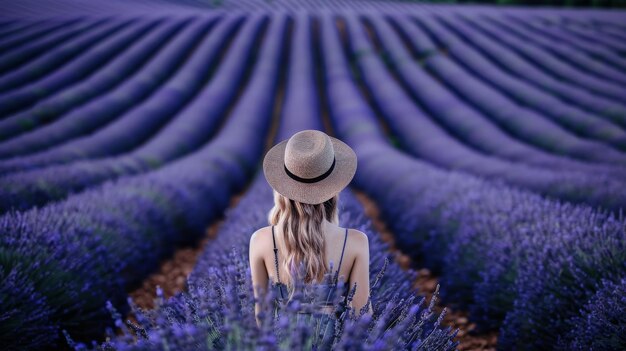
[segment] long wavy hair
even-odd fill
[[[289,299],[294,295],[294,279],[293,274],[298,272],[296,267],[304,265],[305,278],[297,277],[307,283],[318,283],[322,282],[325,274],[329,269],[326,264],[325,243],[322,227],[323,219],[335,224],[339,223],[338,209],[339,194],[320,204],[308,204],[289,199],[274,190],[274,206],[269,213],[269,223],[282,229],[284,247],[277,243],[282,256],[286,258],[282,266],[286,272],[285,276],[281,275],[281,282],[287,286],[290,292]],[[335,270],[337,264],[333,263]]]

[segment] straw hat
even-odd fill
[[[318,130],[301,130],[288,139],[282,141],[271,148],[264,157],[263,170],[266,178],[271,187],[284,196],[290,199],[309,204],[318,204],[328,200],[338,193],[350,183],[356,171],[357,159],[355,152],[345,143]]]

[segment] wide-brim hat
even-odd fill
[[[317,204],[325,202],[338,193],[350,183],[355,174],[357,166],[357,158],[355,152],[345,143],[318,130],[303,130],[296,133],[291,137],[276,144],[266,153],[263,163],[263,171],[270,186],[280,194],[290,199],[309,204]]]

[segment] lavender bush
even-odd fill
[[[429,29],[448,49],[450,55],[471,69],[473,73],[495,84],[504,91],[508,91],[518,84],[521,90],[516,94],[508,93],[515,98],[522,100],[529,100],[522,95],[530,95],[537,87],[540,94],[542,90],[566,101],[571,105],[579,106],[601,117],[607,118],[622,126],[626,126],[626,105],[601,95],[592,93],[581,87],[563,82],[542,71],[497,42],[480,35],[467,27],[467,23],[459,21],[447,22],[447,29],[436,30],[436,21],[429,20],[424,15],[416,18],[419,22]],[[455,35],[459,35],[463,40],[456,40]],[[510,88],[502,88],[503,84],[512,87]],[[480,50],[485,57],[477,55]],[[490,62],[486,65],[480,61]]]
[[[469,310],[481,329],[499,329],[500,349],[556,349],[623,348],[622,296],[624,292],[626,231],[623,217],[624,131],[626,112],[624,83],[624,15],[620,12],[541,9],[439,6],[369,0],[305,1],[234,0],[220,3],[138,0],[97,2],[24,0],[0,5],[0,172],[17,172],[2,179],[1,206],[21,208],[0,218],[0,344],[9,349],[58,348],[65,336],[81,349],[81,342],[102,336],[105,325],[124,327],[120,316],[128,310],[125,291],[143,279],[180,243],[196,242],[207,224],[221,214],[233,193],[242,190],[257,167],[283,95],[282,118],[275,143],[302,129],[325,129],[350,144],[360,159],[354,183],[376,201],[399,246],[416,261],[440,274],[442,296],[449,305]],[[244,257],[248,236],[264,223],[271,196],[256,182],[247,194],[257,205],[243,202],[231,214],[218,239],[210,243],[189,280],[189,290],[151,311],[136,310],[141,320],[119,337],[110,336],[109,346],[125,349],[208,347],[267,348],[298,348],[312,344],[316,334],[304,323],[292,320],[290,308],[276,321],[265,315],[263,328],[256,329],[250,311],[252,302]],[[347,314],[338,326],[335,348],[398,349],[451,349],[454,332],[441,328],[431,311],[410,287],[414,273],[383,262],[386,256],[361,218],[363,212],[346,191],[342,221],[369,234],[372,244],[372,301],[376,314],[354,320]],[[289,63],[283,59],[290,44]],[[279,81],[287,84],[277,95]],[[294,329],[279,326],[293,321]],[[541,194],[578,203],[545,198]],[[337,32],[335,17],[344,30]],[[409,156],[388,143],[409,151]]]
[[[44,126],[10,139],[0,144],[0,157],[9,158],[0,163],[4,165],[11,160],[19,165],[11,167],[4,166],[6,171],[24,169],[19,167],[20,161],[23,167],[28,167],[29,163],[24,164],[24,160],[15,156],[42,150],[80,135],[91,132],[113,120],[119,115],[147,97],[165,80],[170,76],[183,61],[183,59],[193,48],[212,21],[193,21],[176,35],[174,39],[165,44],[165,48],[159,51],[156,56],[132,75],[125,80],[123,84],[115,89],[104,94],[73,110],[62,118]]]
[[[355,16],[346,15],[346,28],[350,46],[360,73],[372,99],[380,109],[392,131],[398,136],[403,147],[413,154],[445,168],[456,169],[478,174],[488,178],[500,178],[515,186],[529,188],[543,194],[576,202],[585,202],[617,209],[626,205],[626,197],[622,197],[620,190],[626,188],[626,183],[614,178],[611,174],[603,176],[597,172],[581,173],[571,171],[566,173],[532,167],[521,164],[504,161],[478,153],[466,147],[435,124],[414,104],[390,75],[382,63],[376,56],[366,54],[373,52],[373,47],[365,37],[365,32]],[[455,122],[467,133],[480,133],[481,129],[472,130],[472,127],[466,127],[463,123],[474,124],[478,122],[471,122],[471,115],[465,114]],[[441,95],[429,89],[429,99],[436,102],[438,112],[455,106],[449,103],[443,104],[439,99]],[[462,106],[451,112],[458,115],[463,110]],[[622,162],[626,162],[625,154]],[[381,40],[386,41],[385,35]],[[442,142],[446,147],[441,147]],[[483,138],[489,137],[483,134]]]
[[[109,179],[139,173],[159,167],[197,148],[214,134],[228,107],[232,105],[240,84],[244,84],[243,77],[252,56],[253,44],[257,41],[263,22],[261,18],[250,18],[246,23],[226,53],[222,63],[208,84],[166,125],[144,144],[130,152],[116,157],[75,162],[65,165],[52,166],[28,171],[12,173],[0,178],[0,213],[11,209],[24,210],[36,205],[41,205],[49,201],[63,198],[70,193],[94,186]],[[223,20],[222,24],[207,43],[212,46],[224,44],[222,34],[232,32],[232,27],[242,19],[234,14]],[[201,60],[202,65],[209,63]],[[108,149],[100,145],[99,149]],[[139,124],[140,129],[146,125]],[[192,70],[193,74],[199,73]]]
[[[201,149],[158,170],[141,176],[123,178],[71,197],[64,201],[22,213],[11,213],[0,218],[1,265],[7,276],[16,275],[19,279],[12,280],[16,285],[4,286],[5,291],[28,291],[34,287],[35,296],[10,294],[5,305],[18,306],[36,298],[46,309],[41,318],[33,319],[26,309],[13,311],[13,318],[0,322],[2,345],[19,345],[23,349],[36,349],[45,346],[51,347],[59,342],[60,330],[65,329],[79,339],[93,338],[100,334],[108,316],[103,303],[108,299],[116,306],[123,306],[125,288],[138,282],[156,267],[161,258],[169,254],[177,244],[195,241],[205,228],[227,205],[231,193],[241,189],[259,161],[273,102],[282,55],[281,50],[287,17],[274,15],[250,82],[220,133]],[[28,281],[30,286],[19,286]]]
[[[570,322],[571,329],[563,340],[561,340],[563,349],[577,350],[618,350],[626,348],[626,279],[622,279],[616,282],[603,281],[603,284],[592,298],[581,308],[581,314]]]
[[[236,207],[230,210],[215,239],[208,243],[188,281],[189,289],[165,301],[158,289],[156,309],[147,311],[133,306],[139,325],[129,322],[123,323],[119,314],[115,314],[117,327],[123,330],[123,336],[116,336],[110,331],[111,340],[102,344],[92,343],[93,349],[114,350],[183,350],[191,348],[201,350],[226,349],[248,350],[307,349],[319,344],[328,323],[333,323],[312,310],[312,317],[298,314],[300,303],[315,301],[317,284],[297,285],[295,298],[275,316],[271,312],[275,291],[271,290],[262,301],[261,327],[257,328],[254,316],[254,300],[247,255],[250,235],[258,228],[267,225],[267,214],[273,203],[272,191],[260,173],[251,187]],[[401,269],[397,264],[389,262],[388,246],[375,233],[361,206],[348,189],[340,194],[340,223],[345,226],[359,229],[368,235],[370,247],[371,272],[371,302],[374,312],[372,316],[349,308],[335,322],[333,349],[394,350],[454,350],[458,342],[452,341],[458,331],[440,327],[445,310],[437,317],[433,309],[437,293],[426,307],[425,300],[412,290],[411,283],[416,277],[416,271]],[[75,350],[89,350],[86,344],[74,343]],[[332,298],[336,309],[341,299],[337,295]],[[359,286],[354,285],[348,296],[349,300]],[[339,281],[338,291],[342,291],[343,281]],[[328,272],[325,279],[331,279]]]
[[[66,63],[59,69],[40,80],[19,89],[12,90],[0,97],[0,114],[12,112],[35,101],[40,98],[74,83],[84,78],[93,72],[99,66],[105,64],[121,51],[129,47],[132,43],[158,24],[158,20],[147,21],[139,19],[130,19],[130,23],[127,28],[121,30],[121,33],[114,33],[89,49],[85,53]],[[19,55],[11,55],[13,61],[24,60],[24,57],[32,53],[12,52]]]
[[[568,320],[579,314],[577,309],[595,293],[595,283],[604,278],[613,280],[626,275],[626,229],[623,217],[584,205],[574,205],[546,199],[538,195],[507,186],[497,179],[490,182],[462,173],[444,172],[390,147],[377,124],[375,116],[352,80],[331,16],[324,16],[321,21],[324,55],[325,81],[332,120],[339,136],[351,145],[360,159],[354,182],[377,201],[388,224],[395,234],[399,247],[414,258],[417,264],[423,264],[440,274],[443,295],[446,303],[470,308],[472,317],[484,328],[500,328],[502,337],[498,346],[508,350],[513,347],[533,349],[554,347],[557,336],[567,333]],[[571,274],[561,278],[557,275],[566,268]]]
[[[57,67],[63,65],[67,60],[71,60],[83,50],[90,48],[99,41],[129,25],[131,20],[127,19],[117,20],[113,18],[106,21],[97,21],[94,25],[89,26],[95,29],[81,33],[51,50],[35,60],[8,72],[0,77],[0,92],[5,92],[22,86],[29,82],[38,78],[53,70]]]
[[[131,101],[134,105],[132,109],[121,115],[113,122],[86,136],[71,140],[66,140],[60,145],[27,156],[11,158],[0,162],[0,174],[7,173],[18,170],[30,169],[52,164],[65,163],[80,159],[101,157],[108,155],[114,155],[133,148],[139,145],[165,124],[195,95],[210,72],[211,68],[215,67],[220,49],[232,32],[239,18],[235,16],[227,19],[211,31],[211,35],[206,35],[205,31],[215,23],[216,19],[211,17],[198,21],[196,26],[197,34],[202,39],[190,48],[190,52],[182,57],[182,63],[177,63],[180,67],[172,77],[166,81],[151,95],[146,100],[139,102]]]
[[[0,120],[0,140],[14,138],[18,135],[52,122],[71,109],[76,108],[90,99],[118,86],[123,80],[128,78],[135,70],[156,54],[160,48],[170,40],[183,25],[183,20],[164,20],[153,30],[142,38],[134,42],[128,50],[121,52],[105,65],[88,77],[62,90],[53,92],[24,89],[26,94],[31,94],[38,98],[45,94],[50,94],[47,98],[42,98],[32,107],[5,117]]]

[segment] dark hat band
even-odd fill
[[[284,168],[288,176],[293,179],[300,182],[307,183],[313,183],[318,182],[328,177],[332,172],[335,166],[336,160],[334,156],[333,161],[333,162],[329,169],[323,174],[314,178],[303,178],[296,175],[289,171],[285,164]]]

